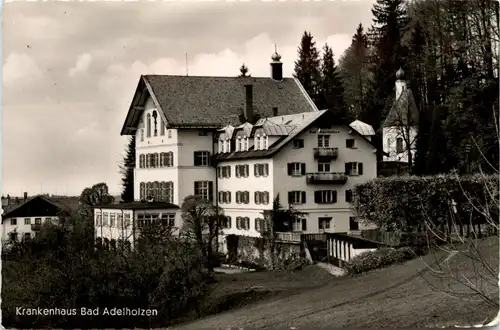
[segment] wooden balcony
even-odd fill
[[[41,224],[31,224],[31,230],[34,231],[40,231],[42,226]]]
[[[277,241],[281,242],[294,243],[300,243],[301,241],[301,233],[293,232],[276,232],[276,237]]]
[[[338,148],[314,148],[314,155],[315,159],[331,160],[339,158],[338,157]]]
[[[320,172],[316,173],[307,173],[306,177],[307,183],[308,184],[345,184],[347,181],[347,176],[345,173],[337,172]]]

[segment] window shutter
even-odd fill
[[[211,166],[211,153],[207,151],[206,153],[207,157],[207,166]]]
[[[227,177],[230,178],[231,176],[231,166],[227,166]]]
[[[223,199],[223,192],[219,191],[218,194],[218,199],[219,203],[223,203],[224,202]]]
[[[337,192],[338,191],[334,190],[332,192],[332,201],[333,203],[337,203]]]
[[[213,182],[211,181],[209,181],[208,186],[208,197],[209,201],[213,201]]]
[[[240,203],[241,198],[240,193],[238,190],[236,193],[236,203]]]
[[[229,216],[225,217],[227,218],[227,222],[228,228],[231,228],[232,226],[232,218]]]
[[[288,203],[291,204],[293,200],[293,193],[294,192],[290,191],[288,193]]]
[[[288,163],[287,166],[287,173],[289,176],[292,175],[293,167],[293,163]]]
[[[240,176],[240,167],[241,166],[237,165],[234,167],[236,168],[236,172],[234,173],[236,173],[236,177],[239,178]]]
[[[314,194],[314,202],[317,203],[321,203],[321,191],[315,191]]]
[[[254,198],[255,204],[260,204],[259,196],[259,192],[254,192]]]
[[[264,164],[264,176],[268,176],[269,174],[269,164]]]
[[[237,229],[241,229],[241,217],[236,217],[236,225]]]
[[[249,165],[245,165],[245,169],[246,169],[245,173],[245,177],[248,177],[249,175]]]
[[[249,191],[246,191],[245,194],[245,203],[248,204],[249,202]]]
[[[258,170],[258,164],[254,164],[254,173],[255,177],[259,177],[260,176]]]
[[[307,231],[307,225],[306,220],[304,217],[302,220],[302,231]]]
[[[249,229],[250,227],[250,221],[249,217],[246,217],[245,220],[246,220],[245,223],[246,221],[245,229]]]
[[[162,167],[164,166],[164,153],[160,153],[160,157],[159,162],[160,163],[159,166]]]
[[[363,175],[363,163],[358,163],[358,173],[359,175]]]
[[[352,190],[346,190],[346,202],[351,202],[352,200]]]
[[[301,175],[305,175],[306,173],[306,165],[305,163],[301,163]]]
[[[222,176],[222,169],[223,168],[219,167],[217,169],[218,174],[218,178],[221,178]]]
[[[345,174],[348,175],[350,171],[351,167],[351,163],[345,163]]]
[[[256,231],[259,231],[259,225],[258,227],[259,219],[257,218],[255,218],[254,223],[254,227]]]
[[[265,192],[265,196],[264,194],[265,198],[265,204],[269,204],[269,192]]]
[[[231,193],[232,195],[231,191],[228,191],[227,194],[227,203],[231,203]]]
[[[303,191],[301,193],[301,202],[305,204],[306,202],[306,193],[307,192]]]

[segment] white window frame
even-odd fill
[[[305,202],[302,199],[302,191],[291,191],[292,193],[291,204],[302,204]]]
[[[42,218],[35,218],[35,225],[41,225],[42,223]]]
[[[320,202],[323,203],[328,204],[332,204],[334,201],[334,197],[333,199],[334,193],[334,191],[332,190],[321,190],[321,195]]]
[[[209,181],[197,181],[196,180],[195,185],[199,186],[195,189],[195,195],[207,200],[209,199],[209,187],[210,189]]]
[[[31,218],[25,218],[24,220],[24,224],[27,225],[31,225]]]
[[[300,176],[302,175],[301,166],[302,163],[296,162],[291,163],[293,164],[292,172],[292,176]]]
[[[318,137],[318,148],[329,148],[330,146],[330,135],[319,134]]]
[[[224,142],[221,138],[219,141],[218,148],[219,153],[223,153],[224,151]]]
[[[327,230],[331,228],[332,222],[332,218],[328,217],[319,217],[318,220],[318,226],[319,230]]]
[[[358,175],[358,163],[356,162],[351,162],[351,166],[349,174],[352,175]]]
[[[193,153],[199,156],[201,160],[201,164],[199,165],[194,165],[197,166],[209,166],[210,153],[209,151],[199,150],[201,151],[196,151]]]
[[[292,231],[295,232],[299,232],[303,231],[302,228],[302,221],[304,220],[295,218],[295,219],[292,220]]]
[[[331,172],[331,163],[329,162],[318,162],[318,172],[322,173],[326,173]]]

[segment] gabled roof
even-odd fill
[[[333,125],[341,125],[347,128],[360,137],[375,148],[372,142],[365,137],[342,120],[333,117],[333,113],[328,110],[321,110],[321,111],[302,113],[292,115],[272,117],[267,119],[273,122],[277,123],[281,122],[287,124],[292,128],[289,135],[283,137],[277,141],[266,150],[255,150],[251,149],[247,151],[241,152],[222,153],[214,155],[215,160],[231,160],[251,158],[270,158],[291,141],[298,135],[320,119],[324,119],[324,123],[329,123]]]
[[[388,127],[397,127],[410,125],[411,126],[416,126],[419,121],[419,114],[412,91],[409,89],[405,89],[401,94],[398,99],[394,101],[390,110],[381,128]]]
[[[375,135],[375,132],[372,126],[359,120],[354,120],[350,125],[350,127],[354,129],[364,136],[371,136]]]
[[[39,203],[38,206],[42,205],[46,205],[53,210],[52,214],[36,214],[42,216],[50,215],[51,216],[57,216],[57,212],[69,211],[71,207],[59,201],[53,201],[48,198],[44,196],[38,195],[40,196],[34,196],[30,198],[25,202],[21,204],[17,205],[4,214],[2,216],[2,224],[4,219],[14,217],[18,217],[33,216],[29,213],[33,211],[29,207],[34,203]],[[47,212],[51,213],[52,211],[44,209],[42,213]]]
[[[256,129],[262,128],[263,129],[263,133],[267,135],[268,136],[285,136],[289,134],[294,127],[281,124],[277,124],[267,118],[263,118],[265,119],[260,119],[254,126],[253,131],[254,133]]]
[[[152,98],[162,117],[169,127],[196,127],[219,128],[229,124],[238,126],[245,104],[245,85],[253,84],[253,112],[262,118],[273,115],[272,107],[277,107],[280,114],[291,114],[318,110],[299,82],[294,78],[285,78],[279,82],[270,78],[215,77],[187,76],[155,75],[142,75],[140,79],[121,132],[122,135],[130,135],[134,133],[148,95]]]

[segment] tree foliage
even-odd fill
[[[333,51],[327,44],[324,44],[321,65],[321,90],[323,98],[322,98],[318,107],[321,109],[328,109],[334,113],[337,118],[346,119],[349,117],[346,105],[344,101],[344,90],[341,78],[340,79],[339,71],[335,63]]]
[[[134,202],[134,167],[136,166],[135,161],[135,148],[136,138],[134,134],[130,139],[123,162],[120,166],[120,172],[122,175],[122,189],[121,198],[123,202]]]
[[[300,82],[308,94],[312,99],[316,105],[321,105],[322,94],[321,91],[321,80],[320,55],[313,37],[310,32],[305,31],[301,39],[300,45],[298,49],[298,60],[295,62],[294,75]]]

